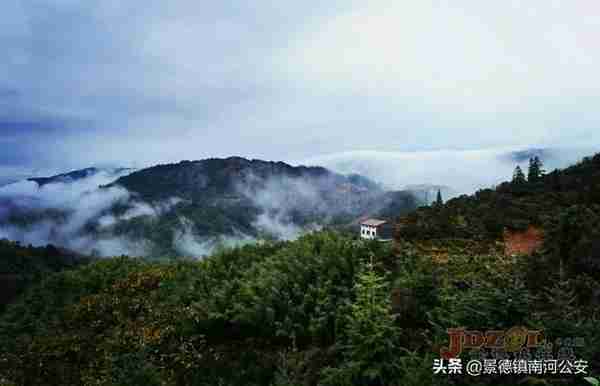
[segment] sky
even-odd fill
[[[49,169],[61,171],[97,165],[136,167],[181,160],[238,155],[247,157],[294,162],[334,157],[338,154],[397,154],[556,146],[600,146],[600,3],[588,0],[479,1],[475,0],[270,1],[132,0],[2,0],[0,26],[0,179]]]

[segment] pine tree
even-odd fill
[[[438,189],[437,195],[435,203],[435,206],[439,207],[443,205],[443,201],[441,193],[442,192]]]
[[[577,307],[577,294],[571,281],[566,280],[561,280],[545,288],[542,294],[539,295],[539,301],[545,305],[539,316],[545,321],[545,329],[552,335],[559,333],[568,336],[572,336],[577,333],[574,329],[576,324],[574,322],[578,319],[581,314],[581,307]]]
[[[392,308],[390,294],[384,276],[377,273],[372,262],[365,265],[358,274],[354,290],[356,299],[349,309],[349,313],[346,318],[343,350],[344,362],[341,367],[328,369],[324,374],[326,379],[325,384],[369,384],[386,385],[398,377],[398,359],[403,351],[398,345],[399,329],[395,324]]]
[[[358,281],[355,286],[356,300],[352,306],[352,310],[347,326],[349,345],[349,353],[352,360],[361,365],[360,375],[372,379],[386,379],[389,375],[397,354],[394,339],[398,332],[392,317],[391,299],[385,283],[384,277],[378,274],[371,263],[367,265],[365,270],[358,275]]]
[[[546,173],[546,172],[543,168],[543,164],[542,160],[538,157],[534,157],[534,158],[537,165],[538,173],[538,178],[539,178],[543,177]]]
[[[512,183],[517,185],[521,185],[527,182],[524,174],[520,166],[517,166],[514,171],[513,176]]]
[[[540,160],[538,156],[537,156],[530,158],[529,162],[528,177],[528,181],[531,182],[536,182],[540,180],[544,173],[544,170],[542,169],[543,165],[542,161]]]
[[[537,177],[536,164],[535,166],[534,158],[530,158],[529,161],[528,173],[527,178],[529,182],[535,182]]]
[[[585,255],[590,256],[592,246],[588,241],[588,237],[595,240],[595,230],[599,228],[600,221],[597,215],[598,211],[597,208],[592,208],[580,205],[574,205],[561,210],[559,214],[548,219],[544,226],[546,235],[545,240],[545,247],[552,262],[557,266],[560,279],[565,280],[569,272],[573,270],[577,271],[589,269],[592,267],[584,268],[583,267],[575,268],[580,264],[587,266]]]

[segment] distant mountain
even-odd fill
[[[345,226],[364,216],[393,217],[415,209],[421,202],[409,191],[387,191],[371,180],[358,174],[342,175],[321,167],[292,166],[285,163],[232,157],[224,159],[209,159],[161,165],[139,170],[88,168],[54,176],[37,178],[0,189],[0,237],[41,245],[49,242],[89,254],[107,255],[124,254],[167,257],[185,255],[198,256],[206,254],[219,245],[227,245],[259,239],[292,239],[307,231],[327,226]]]
[[[259,160],[249,160],[238,156],[224,159],[210,159],[198,161],[183,161],[177,164],[160,165],[138,171],[122,177],[105,187],[121,186],[136,194],[145,201],[153,202],[174,197],[202,203],[236,199],[251,199],[266,190],[284,189],[276,193],[318,193],[320,199],[331,205],[353,205],[355,200],[374,194],[382,192],[382,188],[367,178],[359,175],[346,176],[332,172],[322,167],[292,166],[283,162],[271,162]],[[290,200],[293,196],[271,197]],[[302,188],[307,188],[315,192],[302,192]],[[328,202],[333,199],[342,199],[341,202]],[[313,202],[322,206],[323,202]],[[286,190],[291,187],[292,191]]]
[[[122,168],[101,168],[92,167],[73,171],[48,177],[39,177],[29,178],[26,180],[36,182],[40,187],[48,184],[57,183],[66,183],[80,180],[96,175],[101,172],[111,173],[117,175],[125,171],[134,169]]]
[[[283,162],[272,162],[233,157],[225,159],[210,159],[198,161],[183,161],[176,164],[160,165],[138,171],[122,177],[103,188],[125,187],[137,200],[160,206],[166,201],[176,203],[156,220],[153,228],[145,227],[137,218],[115,225],[120,233],[134,237],[145,229],[144,236],[161,245],[160,239],[177,237],[178,224],[185,223],[188,233],[198,238],[204,237],[235,236],[290,238],[306,229],[335,224],[347,224],[364,215],[398,215],[417,207],[418,203],[414,196],[407,192],[387,192],[368,178],[358,175],[346,176],[332,172],[322,167],[292,166]],[[114,215],[118,217],[133,208],[127,206],[115,208]]]

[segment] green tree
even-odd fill
[[[536,182],[540,180],[544,173],[544,170],[542,169],[543,165],[542,161],[540,160],[538,156],[537,156],[530,158],[529,162],[528,177],[528,181],[531,182]]]
[[[441,207],[443,205],[443,201],[442,197],[441,192],[438,188],[437,197],[436,196],[435,206],[437,207]]]
[[[570,281],[566,280],[564,281],[558,281],[551,285],[545,288],[540,297],[540,304],[543,304],[543,309],[540,315],[542,320],[541,320],[550,335],[565,334],[563,335],[570,336],[578,332],[572,330],[577,324],[581,311],[577,304],[577,295]]]
[[[342,366],[334,369],[330,368],[325,370],[325,384],[388,385],[399,376],[399,359],[403,351],[398,345],[400,330],[395,324],[389,290],[384,277],[376,272],[372,263],[366,265],[358,275],[354,289],[356,298],[350,308],[345,327],[345,343],[343,347],[343,356],[344,360]]]
[[[520,166],[516,166],[513,175],[512,183],[517,185],[521,185],[527,182],[524,174]]]
[[[543,226],[546,230],[545,246],[552,264],[558,267],[559,276],[563,281],[568,273],[583,272],[594,270],[595,263],[592,240],[599,239],[597,230],[600,226],[600,217],[597,213],[600,207],[596,206],[573,205],[560,211],[557,216],[550,217]]]

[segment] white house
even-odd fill
[[[361,222],[361,226],[360,235],[362,239],[368,239],[387,240],[391,239],[391,224],[384,220],[374,219],[368,219]]]

